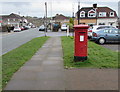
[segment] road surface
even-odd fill
[[[10,34],[5,34],[1,36],[3,37],[0,37],[0,41],[2,41],[2,48],[0,48],[0,52],[3,52],[1,53],[0,54],[1,55],[2,55],[16,48],[29,41],[34,38],[44,36],[44,32],[42,31],[38,31],[38,28],[34,28],[32,29],[31,29],[19,32],[14,32]],[[63,36],[67,34],[64,32],[47,32],[47,36]]]

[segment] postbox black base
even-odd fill
[[[74,61],[77,62],[82,61],[80,62],[87,60],[87,56],[83,57],[78,56],[74,56]]]

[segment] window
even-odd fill
[[[104,33],[109,33],[109,31],[110,30],[106,29],[105,28]]]
[[[110,17],[114,17],[114,12],[110,12]]]
[[[85,17],[85,12],[83,11],[80,12],[80,17]]]
[[[99,23],[99,25],[105,25],[105,23]]]
[[[118,30],[116,29],[105,29],[104,32],[107,33],[114,34],[118,34]]]
[[[15,19],[12,20],[15,21]]]
[[[96,12],[94,10],[90,10],[88,13],[88,17],[96,17]]]
[[[110,33],[117,34],[118,34],[118,29],[112,29],[112,32]]]
[[[106,12],[99,12],[99,17],[106,17]]]

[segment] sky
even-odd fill
[[[9,15],[11,13],[20,14],[18,15],[25,16],[40,17],[44,17],[45,15],[45,2],[47,2],[47,15],[48,17],[55,16],[57,14],[63,14],[63,15],[72,17],[72,12],[76,13],[78,9],[78,2],[80,1],[80,5],[81,9],[83,7],[93,7],[91,6],[95,3],[97,3],[98,8],[99,7],[106,6],[111,8],[117,12],[118,14],[118,1],[120,1],[120,0],[20,0],[21,1],[15,0],[10,0],[12,1],[6,0],[0,0],[0,15]]]

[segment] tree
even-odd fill
[[[74,24],[74,22],[73,18],[70,18],[69,21],[69,23]]]

